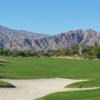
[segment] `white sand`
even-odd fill
[[[46,95],[51,93],[63,91],[68,91],[77,90],[81,90],[77,88],[76,89],[74,88],[75,89],[71,88],[64,88],[65,86],[75,82],[83,81],[81,80],[75,80],[67,79],[55,78],[57,79],[52,78],[50,79],[43,79],[27,80],[17,80],[5,79],[1,79],[3,80],[11,83],[15,85],[17,87],[15,88],[0,88],[0,100],[32,100]]]

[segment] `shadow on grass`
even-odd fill
[[[0,64],[0,67],[7,66],[4,64]]]
[[[8,85],[10,86],[0,86],[0,88],[16,88],[16,86],[12,85]]]
[[[0,63],[11,63],[6,61],[1,61],[0,59]]]
[[[11,62],[4,61],[0,61],[0,67],[5,66],[7,66],[5,65]]]

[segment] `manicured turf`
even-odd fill
[[[42,98],[36,100],[100,100],[100,89],[96,89],[98,90],[88,90],[78,91],[68,92],[64,92],[51,94]]]
[[[44,78],[63,78],[80,79],[88,79],[91,81],[75,83],[68,86],[71,87],[95,87],[100,86],[100,60],[81,60],[69,59],[51,58],[27,58],[5,57],[1,57],[0,59],[3,59],[7,62],[0,62],[0,77],[6,78],[23,79],[27,79]],[[93,90],[91,91],[68,92],[60,93],[53,94],[48,96],[41,100],[68,100],[100,100],[100,90]]]
[[[81,60],[69,59],[51,58],[30,58],[8,57],[1,57],[0,59],[3,59],[7,62],[0,62],[0,77],[9,78],[22,79],[26,79],[43,78],[57,78],[55,77],[63,78],[80,79],[92,79],[92,81],[86,82],[75,83],[69,86],[70,87],[89,87],[100,86],[100,60]]]
[[[7,82],[1,81],[0,82],[0,88],[3,87],[5,87],[14,88],[15,86]]]
[[[53,78],[57,77],[61,78],[65,78],[82,79],[100,79],[100,61],[98,60],[77,60],[73,59],[75,60],[66,59],[52,58],[24,58],[8,57],[4,57],[1,59],[4,59],[8,62],[6,63],[0,63],[0,77],[10,78],[21,79],[25,79],[42,78]]]
[[[80,82],[74,83],[67,86],[65,86],[71,88],[69,87],[73,88],[77,88],[75,87],[79,88],[83,88],[96,87],[100,87],[100,79],[95,79],[97,80],[92,80]]]

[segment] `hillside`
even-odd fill
[[[52,36],[47,35],[43,34],[36,33],[20,30],[15,30],[11,29],[1,26],[0,27],[0,49],[18,50],[29,50],[35,52],[40,51],[57,50],[63,48],[68,47],[68,48],[74,45],[75,44],[80,45],[78,46],[82,45],[86,46],[87,45],[91,45],[96,44],[94,43],[100,44],[100,34],[97,32],[91,29],[87,30],[80,30],[70,31],[62,33]]]

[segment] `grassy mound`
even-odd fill
[[[15,88],[15,86],[7,82],[1,81],[0,82],[0,89],[1,87],[5,88],[3,87],[8,88]]]
[[[93,80],[80,82],[74,83],[67,86],[65,87],[74,88],[87,88],[96,87],[100,87],[100,79],[96,80]]]

